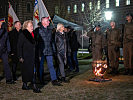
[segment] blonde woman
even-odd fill
[[[20,61],[22,65],[21,69],[22,71],[22,80],[23,84],[22,89],[25,90],[29,90],[29,87],[27,85],[28,82],[31,82],[33,85],[33,92],[38,93],[40,92],[40,89],[37,88],[35,83],[34,70],[35,53],[35,43],[33,31],[33,24],[31,20],[27,20],[29,21],[25,21],[23,25],[23,30],[21,34],[19,35],[18,48],[18,53],[20,60]]]
[[[64,32],[64,25],[60,23],[57,25],[57,32],[55,34],[55,40],[57,51],[57,55],[59,62],[59,69],[56,69],[60,71],[61,75],[61,81],[67,83],[65,82],[69,82],[70,81],[66,80],[65,75],[64,66],[66,63],[67,58],[66,57],[66,48],[67,48],[65,35]],[[58,77],[59,79],[59,74]]]

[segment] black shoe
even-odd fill
[[[35,85],[37,84],[33,84],[33,92],[36,93],[41,93],[40,89]]]
[[[12,80],[6,80],[6,84],[14,84],[17,83]]]
[[[125,71],[124,75],[128,75],[129,73],[129,69],[125,69]]]
[[[61,81],[65,83],[70,83],[70,81],[68,79],[67,81],[65,77],[63,77],[62,76]]]
[[[53,80],[52,83],[53,86],[64,86],[57,81],[57,80]]]
[[[27,83],[23,83],[22,89],[25,90],[29,90],[29,86],[28,88]]]
[[[78,73],[79,71],[79,69],[76,69],[74,72]]]
[[[129,71],[129,75],[133,75],[133,69],[130,69]]]

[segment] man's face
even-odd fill
[[[43,18],[42,23],[42,25],[47,27],[48,25],[49,27],[49,23],[50,23],[48,18]]]
[[[21,23],[19,22],[17,22],[14,27],[19,30],[21,29]]]
[[[126,20],[128,21],[132,20],[132,16],[128,15],[130,16],[126,16]]]
[[[100,29],[101,28],[97,26],[96,29],[96,31],[99,31]]]
[[[2,23],[1,21],[0,24],[0,28],[1,30]]]
[[[67,28],[64,28],[64,32],[67,32]]]
[[[110,22],[110,26],[113,27],[115,27],[115,22]]]

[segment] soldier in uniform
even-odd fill
[[[132,15],[131,14],[127,14],[126,17],[127,22],[124,27],[124,31],[123,44],[123,50],[124,62],[125,70],[125,74],[128,74],[133,75],[133,28]]]
[[[100,25],[97,25],[95,29],[95,33],[94,31],[88,33],[87,36],[92,38],[92,54],[93,62],[101,61],[103,56],[103,51],[102,53],[104,46],[104,39],[105,41],[104,37],[105,38],[101,31],[101,29]]]
[[[110,22],[111,30],[110,28],[107,32],[107,36],[108,50],[109,62],[111,69],[112,69],[111,74],[117,74],[118,72],[119,63],[120,49],[119,48],[121,44],[120,39],[120,34],[121,36],[120,31],[117,27],[116,29],[115,22],[113,21]]]

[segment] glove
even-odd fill
[[[117,46],[114,48],[117,53],[119,51],[119,47]]]

